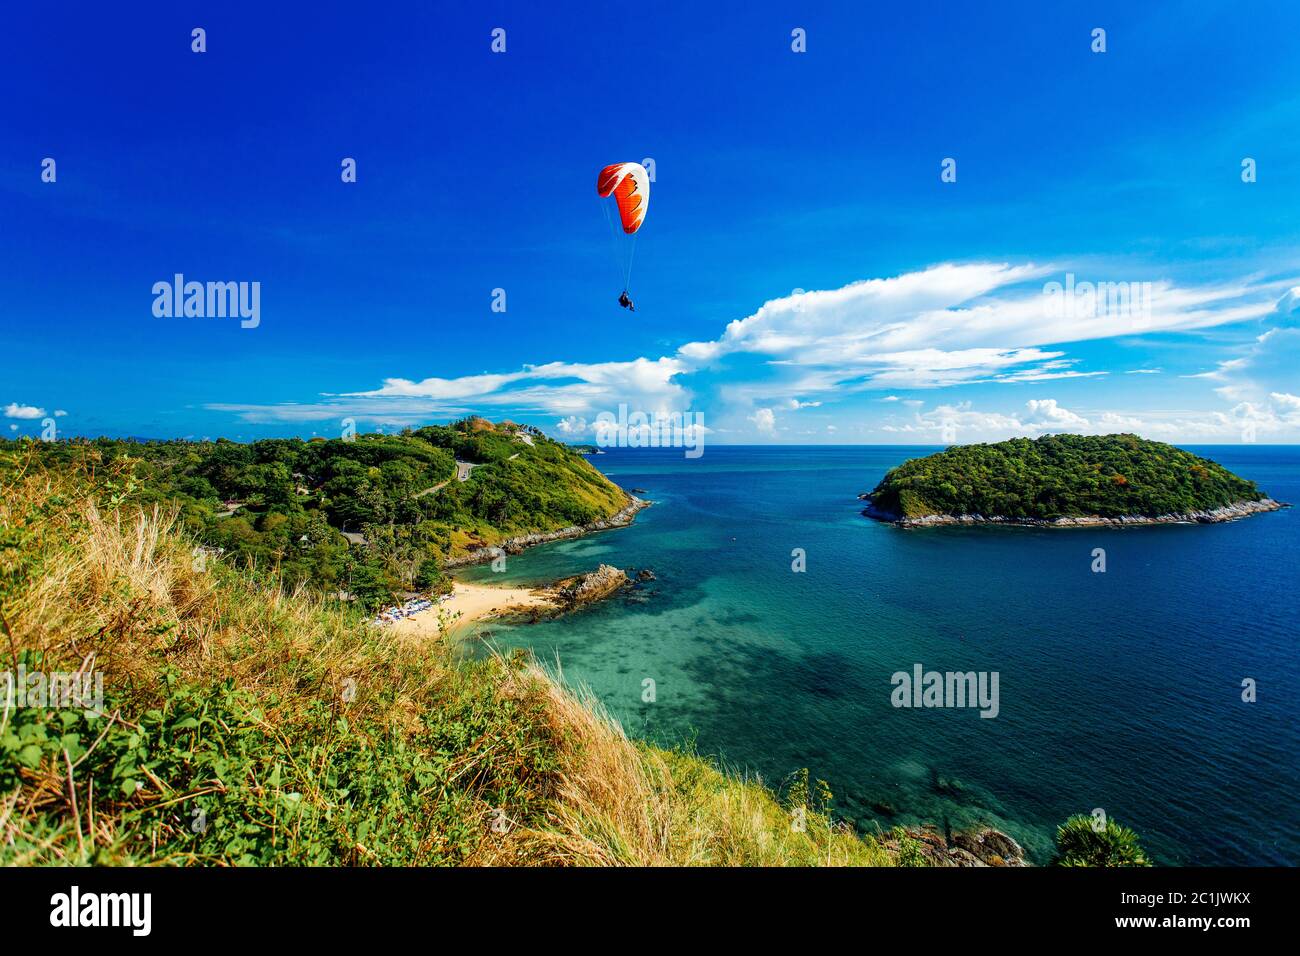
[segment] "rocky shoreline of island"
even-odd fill
[[[650,506],[653,502],[628,494],[628,503],[612,516],[582,525],[571,526],[550,532],[540,532],[508,538],[495,545],[488,545],[473,550],[464,555],[448,558],[442,566],[447,570],[486,562],[503,554],[512,555],[520,554],[527,548],[546,543],[579,537],[587,534],[624,527],[630,525],[639,511]]]
[[[1094,515],[1076,516],[1063,516],[1055,519],[1015,518],[1005,516],[969,514],[957,515],[937,514],[908,517],[877,508],[872,502],[870,493],[858,497],[868,503],[862,514],[867,517],[903,528],[991,525],[1025,527],[1067,528],[1072,527],[1126,527],[1171,524],[1211,524],[1237,520],[1256,514],[1289,508],[1291,504],[1268,498],[1252,501],[1241,501],[1216,508],[1185,513],[1154,516],[1135,515],[1112,517]]]

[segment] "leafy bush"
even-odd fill
[[[1140,845],[1137,833],[1108,818],[1103,827],[1098,828],[1093,818],[1087,815],[1075,815],[1058,827],[1056,838],[1057,856],[1053,862],[1060,866],[1085,867],[1143,867],[1152,865]]]

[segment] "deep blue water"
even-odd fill
[[[935,449],[911,447],[714,447],[694,461],[675,450],[614,450],[590,460],[624,488],[644,488],[654,503],[630,528],[531,549],[498,574],[476,567],[467,576],[501,582],[538,582],[594,568],[599,562],[654,571],[658,579],[629,596],[556,621],[530,626],[493,626],[481,636],[499,645],[532,647],[545,663],[561,663],[566,681],[587,684],[631,733],[670,744],[694,737],[699,748],[776,785],[800,766],[831,783],[837,814],[864,829],[925,821],[958,829],[985,821],[1014,834],[1040,863],[1050,857],[1053,828],[1071,814],[1098,808],[1136,830],[1159,863],[1252,865],[1300,863],[1300,556],[1300,507],[1222,525],[1104,529],[947,528],[906,531],[864,519],[856,495],[871,489],[890,467]],[[920,662],[928,671],[998,671],[1000,714],[983,720],[974,709],[904,709],[891,706],[891,675]],[[1280,499],[1300,503],[1300,447],[1239,445],[1196,448]],[[1242,678],[1257,681],[1258,701],[1242,702]],[[807,572],[791,571],[793,548],[806,550]],[[642,704],[643,679],[655,680],[657,700]],[[1106,549],[1106,573],[1090,570],[1097,547]]]

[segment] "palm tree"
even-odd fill
[[[1137,833],[1106,817],[1103,827],[1092,816],[1081,814],[1071,817],[1057,829],[1056,842],[1058,852],[1053,864],[1061,866],[1105,867],[1135,867],[1150,866],[1151,862],[1141,847]]]

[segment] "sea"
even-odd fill
[[[622,595],[570,616],[539,624],[483,624],[470,640],[474,652],[525,647],[572,686],[592,691],[630,734],[667,746],[689,746],[779,790],[800,767],[830,784],[833,815],[865,832],[927,824],[951,832],[989,824],[1014,836],[1036,864],[1051,861],[1055,828],[1072,814],[1100,812],[1135,831],[1156,863],[1168,865],[1295,865],[1300,854],[1300,507],[1222,524],[1083,529],[952,527],[905,530],[864,518],[859,497],[901,462],[939,449],[913,446],[711,447],[694,460],[677,449],[612,449],[588,459],[616,483],[654,502],[628,527],[534,548],[509,558],[503,571],[477,566],[462,576],[486,583],[542,583],[607,564],[655,575]],[[1300,503],[1300,446],[1190,446],[1282,500]],[[930,703],[899,690],[918,669],[924,672],[976,672],[989,694],[996,674],[996,709],[952,696]]]

